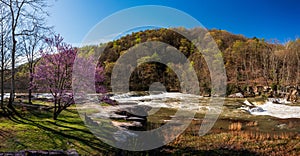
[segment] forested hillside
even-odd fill
[[[187,36],[200,40],[205,40],[209,34],[212,36],[215,42],[222,53],[226,70],[228,86],[228,94],[239,91],[244,91],[247,87],[264,86],[271,86],[275,89],[280,87],[289,85],[296,86],[300,84],[300,38],[294,41],[290,41],[284,44],[276,42],[276,40],[271,41],[267,41],[263,39],[253,38],[247,38],[242,35],[236,35],[223,30],[210,30],[208,35],[203,29],[197,28],[191,29],[178,28],[174,29],[161,29],[147,30],[138,32],[134,32],[118,39],[98,46],[88,46],[80,48],[81,51],[89,53],[98,53],[103,51],[99,60],[99,64],[105,68],[106,79],[105,84],[110,87],[110,79],[112,70],[117,60],[131,48],[136,48],[135,51],[139,50],[137,45],[148,41],[160,41],[170,45],[168,48],[174,47],[182,52],[188,58],[196,72],[199,80],[199,86],[201,90],[201,94],[208,94],[211,90],[210,85],[210,73],[202,54],[205,53],[206,47],[201,47],[200,52],[187,38],[173,30],[178,30]],[[170,68],[163,64],[155,62],[140,64],[131,75],[130,82],[130,90],[148,90],[150,85],[154,82],[159,82],[165,85],[168,91],[180,91],[180,84],[176,75]],[[157,51],[148,58],[140,58],[140,60],[129,60],[137,63],[143,59],[155,58],[160,59],[165,59],[170,56],[164,55],[164,49]],[[19,70],[18,76],[18,80],[27,80],[23,78],[26,75],[19,73],[23,70]],[[195,34],[202,34],[202,36],[195,36]]]
[[[280,87],[289,85],[296,86],[300,83],[299,71],[300,63],[300,49],[300,39],[283,44],[276,42],[276,40],[270,41],[265,41],[264,39],[252,38],[247,38],[242,35],[235,35],[223,30],[214,30],[208,32],[214,39],[222,53],[226,70],[228,81],[228,94],[233,92],[245,90],[247,87],[264,86],[269,86],[275,89]],[[133,33],[114,41],[98,47],[86,47],[81,49],[85,50],[100,51],[105,46],[104,52],[98,60],[105,68],[107,79],[106,83],[109,84],[110,80],[110,75],[116,61],[130,48],[140,43],[148,41],[160,41],[168,44],[180,50],[191,62],[197,74],[202,94],[210,92],[210,74],[205,61],[202,55],[206,48],[202,48],[200,53],[191,42],[181,35],[170,29],[160,29],[158,30],[149,30]],[[176,90],[180,90],[180,84],[174,72],[165,65],[154,62],[140,65],[131,76],[130,83],[131,90],[147,90],[149,86],[154,82],[159,82],[164,83],[168,91]],[[177,28],[190,36],[204,31],[199,28],[188,30],[181,28]],[[159,56],[163,56],[163,50],[156,52]],[[203,34],[200,39],[205,39],[207,34]]]

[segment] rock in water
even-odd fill
[[[248,111],[253,112],[264,112],[266,110],[264,110],[260,107],[256,107],[252,108]]]

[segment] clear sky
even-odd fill
[[[120,10],[136,6],[145,5],[160,5],[174,8],[182,11],[190,15],[195,18],[204,25],[208,29],[214,28],[219,29],[226,30],[235,34],[241,34],[251,38],[252,37],[265,38],[266,40],[273,39],[277,39],[283,43],[290,39],[294,39],[300,35],[300,1],[296,0],[211,0],[128,0],[50,0],[51,7],[49,9],[50,17],[48,21],[49,24],[55,27],[55,31],[63,36],[66,42],[77,45],[82,41],[87,33],[99,22],[110,15]],[[127,22],[130,22],[130,19],[123,19]]]

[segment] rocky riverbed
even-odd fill
[[[167,123],[176,118],[175,114],[179,109],[194,113],[196,115],[190,119],[195,126],[200,127],[203,121],[205,114],[211,109],[217,109],[211,106],[210,99],[209,97],[204,97],[187,94],[177,93],[158,93],[152,94],[145,92],[129,92],[131,93],[119,94],[113,94],[110,98],[117,101],[118,105],[113,106],[100,104],[96,102],[86,104],[82,104],[78,107],[81,114],[85,114],[85,118],[94,122],[100,125],[104,122],[108,123],[113,127],[113,136],[115,140],[122,141],[126,141],[128,136],[134,136],[138,135],[133,131],[142,131],[155,129]],[[219,117],[211,131],[211,132],[233,130],[258,130],[263,132],[276,131],[274,132],[283,131],[296,132],[300,130],[300,118],[299,113],[300,107],[296,105],[276,104],[268,102],[258,102],[257,111],[250,111],[250,108],[246,109],[245,99],[226,98],[223,105],[220,107],[221,113]],[[255,101],[257,99],[250,99],[251,101]]]

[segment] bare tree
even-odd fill
[[[26,60],[28,64],[29,77],[28,96],[28,100],[31,104],[33,84],[33,79],[34,69],[38,61],[35,59],[38,59],[40,56],[40,51],[43,47],[44,40],[42,39],[46,38],[44,36],[46,32],[50,30],[50,28],[39,28],[35,30],[33,34],[28,36],[26,35],[22,36],[22,41],[21,39],[23,51],[22,49],[22,55],[26,57]]]
[[[9,17],[6,10],[5,9],[4,5],[0,5],[0,37],[1,55],[1,66],[0,64],[1,70],[0,68],[1,76],[1,107],[4,111],[4,91],[5,71],[7,70],[10,60],[10,55],[8,46],[9,40],[9,30],[8,23]]]
[[[42,15],[48,14],[44,11],[47,6],[46,0],[0,0],[0,3],[5,5],[8,11],[10,19],[9,26],[10,24],[11,46],[11,82],[10,93],[9,106],[12,107],[12,104],[14,100],[15,86],[15,67],[16,63],[17,43],[18,37],[24,35],[32,35],[37,28],[41,26],[37,22],[41,19]]]
[[[31,99],[32,95],[32,85],[33,81],[34,67],[36,63],[35,60],[38,54],[37,52],[39,47],[39,42],[40,44],[41,38],[37,35],[39,34],[34,34],[30,36],[22,36],[22,46],[23,50],[22,50],[25,56],[27,61],[28,61],[29,77],[28,95],[28,102],[31,103],[32,103]]]

